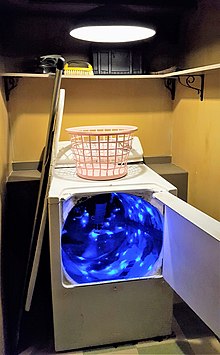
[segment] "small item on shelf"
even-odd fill
[[[159,75],[171,73],[177,71],[177,66],[172,66],[170,67],[162,70],[156,71],[151,71],[150,74],[153,75]]]
[[[142,54],[140,50],[133,51],[129,49],[115,48],[117,49],[93,49],[93,64],[94,74],[103,75],[137,75],[144,74],[144,71],[142,67]]]
[[[64,75],[94,75],[92,65],[87,62],[78,60],[73,60],[67,62],[64,67]]]
[[[39,67],[42,68],[43,73],[47,74],[48,73],[54,73],[56,72],[57,62],[60,57],[61,59],[61,55],[57,55],[55,54],[53,55],[48,55],[42,56],[38,59],[39,63]]]

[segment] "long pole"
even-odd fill
[[[47,198],[47,194],[49,178],[50,164],[51,160],[55,126],[56,124],[56,118],[59,99],[60,89],[61,82],[64,65],[64,60],[61,56],[58,60],[57,65],[52,96],[51,106],[50,111],[47,134],[43,158],[41,176],[34,220],[28,257],[27,264],[26,272],[22,297],[22,303],[19,312],[19,318],[16,337],[16,347],[18,344],[20,332],[20,327],[23,314],[24,304],[25,306],[27,293],[29,290],[28,296],[28,300],[29,308],[30,310],[31,301],[35,283],[35,282],[31,284],[33,289],[30,295],[29,286],[31,272],[33,267],[33,263],[36,252],[36,245],[40,246],[40,250],[39,247],[37,253],[41,252],[42,241],[41,238],[43,238],[45,226],[47,209],[45,207],[45,202]]]

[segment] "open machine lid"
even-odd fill
[[[56,166],[54,167],[65,167],[69,166],[71,167],[75,166],[75,163],[73,154],[71,149],[71,145],[70,141],[59,141],[58,146],[58,151],[56,159]],[[132,148],[129,154],[128,163],[141,162],[143,162],[143,151],[142,146],[138,137],[134,136],[132,142]]]
[[[164,237],[163,277],[177,293],[208,326],[219,338],[220,336],[220,222],[214,219],[167,192],[159,192],[154,194],[155,198],[164,204]]]

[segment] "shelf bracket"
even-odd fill
[[[172,101],[173,100],[175,100],[176,83],[176,78],[166,78],[164,82],[166,88],[170,91]]]
[[[199,96],[200,96],[200,100],[203,101],[204,97],[204,74],[200,74],[202,75],[190,75],[178,76],[178,81],[181,85],[191,89],[196,90]],[[200,86],[198,87],[193,86],[192,84],[195,82],[196,78],[199,78],[200,80]],[[185,83],[184,83],[180,80],[183,78],[185,79]]]
[[[11,77],[10,76],[2,78],[4,79],[4,83],[5,93],[6,101],[9,101],[10,93],[18,84],[19,78],[15,77]]]

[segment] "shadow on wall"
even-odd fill
[[[124,79],[120,80],[110,79],[105,80],[101,79],[87,80],[80,80],[62,79],[61,86],[66,90],[65,113],[97,113],[144,112],[150,112],[171,111],[172,107],[168,92],[164,85],[163,80],[159,79],[151,80],[145,79],[139,80],[131,79]],[[18,87],[12,91],[9,104],[14,113],[18,113],[18,111],[25,113],[33,113],[40,114],[49,112],[51,98],[53,87],[53,78],[21,78],[18,83]]]
[[[141,79],[143,80],[127,79],[118,81],[109,79],[108,80],[96,79],[92,81],[77,81],[73,84],[70,79],[62,83],[65,88],[67,98],[64,111],[69,112],[73,111],[77,113],[83,112],[98,113],[130,112],[130,113],[170,111],[171,109],[171,104],[168,99],[168,94],[162,80],[158,79],[154,80]]]
[[[220,4],[219,0],[198,0],[198,9],[194,12],[190,18],[186,16],[181,25],[181,30],[182,36],[179,41],[182,43],[183,49],[182,63],[180,63],[182,68],[189,68],[218,63],[220,62],[220,43],[219,39],[220,25]]]
[[[0,242],[1,260],[2,262],[3,251],[2,252],[3,246],[4,240],[3,240],[5,224],[5,188],[6,180],[8,176],[9,172],[9,137],[8,116],[4,94],[3,83],[1,79],[0,86]],[[3,354],[5,353],[4,348],[4,342],[5,336],[4,332],[5,328],[6,316],[4,309],[5,304],[4,301],[4,291],[3,286],[1,281],[0,294],[0,298],[1,296],[0,303],[0,353]],[[2,263],[1,264],[1,277],[2,275]]]

